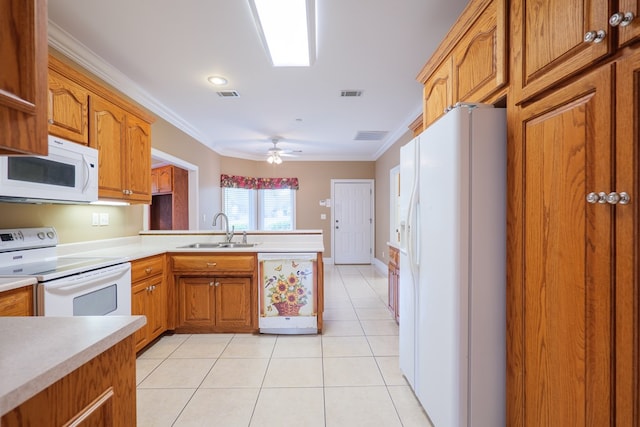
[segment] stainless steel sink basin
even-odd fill
[[[195,243],[179,247],[182,248],[206,249],[209,248],[244,248],[253,247],[257,244],[252,243],[228,242],[217,242],[213,243]]]

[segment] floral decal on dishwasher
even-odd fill
[[[315,290],[314,270],[315,262],[307,260],[289,260],[263,260],[261,265],[263,288],[261,314],[265,316],[292,316],[315,315],[315,310],[313,302]]]

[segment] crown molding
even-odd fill
[[[129,78],[49,19],[48,24],[48,44],[53,48],[80,66],[98,77],[160,117],[214,151],[209,140],[198,130],[165,105],[159,101]]]

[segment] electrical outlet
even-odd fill
[[[100,213],[100,225],[103,226],[109,225],[109,214],[107,213]]]
[[[326,220],[327,217],[326,214],[325,215],[324,213],[320,215],[320,219],[322,220]]]
[[[99,226],[100,224],[100,218],[98,213],[94,212],[93,214],[92,212],[92,226]]]

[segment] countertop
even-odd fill
[[[195,243],[204,243],[223,242],[225,233],[206,231],[169,231],[141,232],[139,236],[123,238],[58,245],[58,255],[109,257],[122,257],[133,260],[169,252],[174,253],[254,253],[265,252],[269,253],[288,252],[324,252],[322,230],[301,230],[297,232],[276,233],[272,232],[247,232],[247,242],[256,246],[237,248],[184,248],[183,246]],[[236,233],[232,241],[239,243],[242,239],[242,234]]]
[[[133,333],[145,324],[146,320],[144,316],[112,316],[86,317],[0,317],[0,393],[0,415],[4,414],[27,400]]]
[[[37,281],[35,278],[31,277],[0,278],[0,292],[14,289],[35,284]]]

